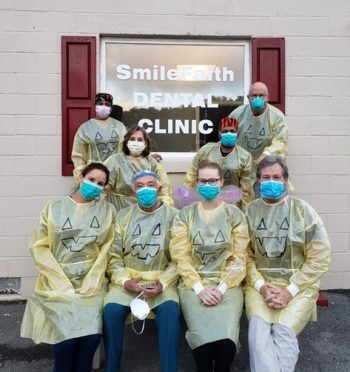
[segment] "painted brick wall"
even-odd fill
[[[206,0],[163,0],[105,1],[102,5],[96,1],[86,0],[48,2],[44,0],[1,0],[0,5],[0,170],[0,277],[22,277],[22,294],[27,295],[33,290],[36,273],[27,249],[33,225],[46,201],[69,192],[73,186],[73,178],[60,176],[61,119],[60,114],[60,35],[140,34],[157,35],[201,35],[242,37],[286,37],[286,110],[290,131],[290,154],[288,159],[292,181],[296,189],[294,193],[308,201],[318,210],[326,224],[332,244],[332,268],[323,280],[323,288],[350,288],[350,59],[349,30],[350,2],[346,0],[296,2],[227,0],[217,2]],[[176,168],[171,176],[174,183],[180,183],[183,178]]]

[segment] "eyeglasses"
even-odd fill
[[[216,183],[221,179],[219,178],[209,178],[211,179],[198,178],[197,181],[198,185],[206,185],[207,183],[212,186],[216,185]]]

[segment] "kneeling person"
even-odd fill
[[[251,241],[248,251],[247,273],[245,293],[246,309],[249,322],[249,347],[251,372],[266,372],[294,371],[299,352],[298,343],[296,336],[316,314],[316,302],[318,295],[320,277],[328,270],[330,261],[330,247],[328,237],[321,219],[311,206],[304,201],[288,195],[286,189],[288,178],[288,169],[283,159],[277,156],[267,156],[259,162],[257,169],[257,178],[260,185],[261,198],[250,203],[247,208],[247,216]]]
[[[125,319],[130,312],[130,302],[139,295],[144,297],[149,306],[155,314],[158,331],[161,371],[174,372],[178,370],[178,352],[180,332],[179,318],[180,314],[176,284],[178,280],[175,264],[171,262],[170,255],[168,248],[172,223],[177,210],[157,199],[161,188],[158,176],[152,171],[141,171],[136,173],[132,180],[133,189],[137,198],[137,203],[126,208],[117,213],[116,220],[116,235],[115,246],[111,252],[107,272],[110,279],[109,292],[105,299],[105,306],[103,311],[104,331],[104,338],[106,353],[106,364],[105,371],[119,371],[122,351]]]

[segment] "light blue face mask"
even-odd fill
[[[90,201],[100,196],[101,192],[103,191],[103,187],[100,186],[93,183],[89,181],[84,179],[81,185],[80,186],[80,192],[83,198],[86,200]]]
[[[152,206],[156,203],[158,190],[154,188],[150,187],[145,187],[136,191],[137,202],[142,206],[148,208]]]
[[[277,200],[281,198],[285,192],[285,183],[280,181],[269,180],[269,181],[260,182],[260,192],[262,197],[268,199]]]
[[[221,133],[221,139],[220,137],[221,143],[222,145],[226,147],[233,147],[236,145],[237,139],[237,133],[227,132],[225,133]]]
[[[212,185],[206,184],[204,185],[198,185],[197,188],[198,193],[206,200],[211,200],[215,199],[220,192],[220,187],[217,185]]]
[[[266,104],[266,102],[263,98],[259,97],[254,97],[250,102],[252,109],[256,111],[262,111],[264,108]]]

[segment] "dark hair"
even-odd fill
[[[96,162],[92,162],[85,166],[81,173],[82,177],[84,177],[90,172],[95,169],[96,169],[100,170],[106,174],[106,178],[105,185],[107,185],[109,180],[109,176],[110,174],[109,169],[102,163]]]
[[[202,160],[199,165],[197,171],[197,175],[198,177],[199,170],[204,169],[206,168],[213,169],[217,170],[220,178],[220,180],[223,176],[221,167],[214,161],[212,161],[208,159],[204,160]]]
[[[282,175],[285,180],[289,179],[289,174],[287,165],[285,161],[282,157],[273,155],[269,155],[267,156],[261,160],[257,166],[257,178],[259,179],[261,176],[262,171],[264,168],[278,164],[281,166],[282,170]]]
[[[134,126],[130,127],[124,137],[124,139],[122,145],[122,152],[127,155],[130,155],[130,151],[127,146],[128,141],[135,132],[139,131],[143,134],[146,145],[146,146],[142,153],[141,152],[141,156],[146,157],[150,154],[152,147],[151,139],[148,135],[148,134],[144,128],[137,125],[132,125]]]

